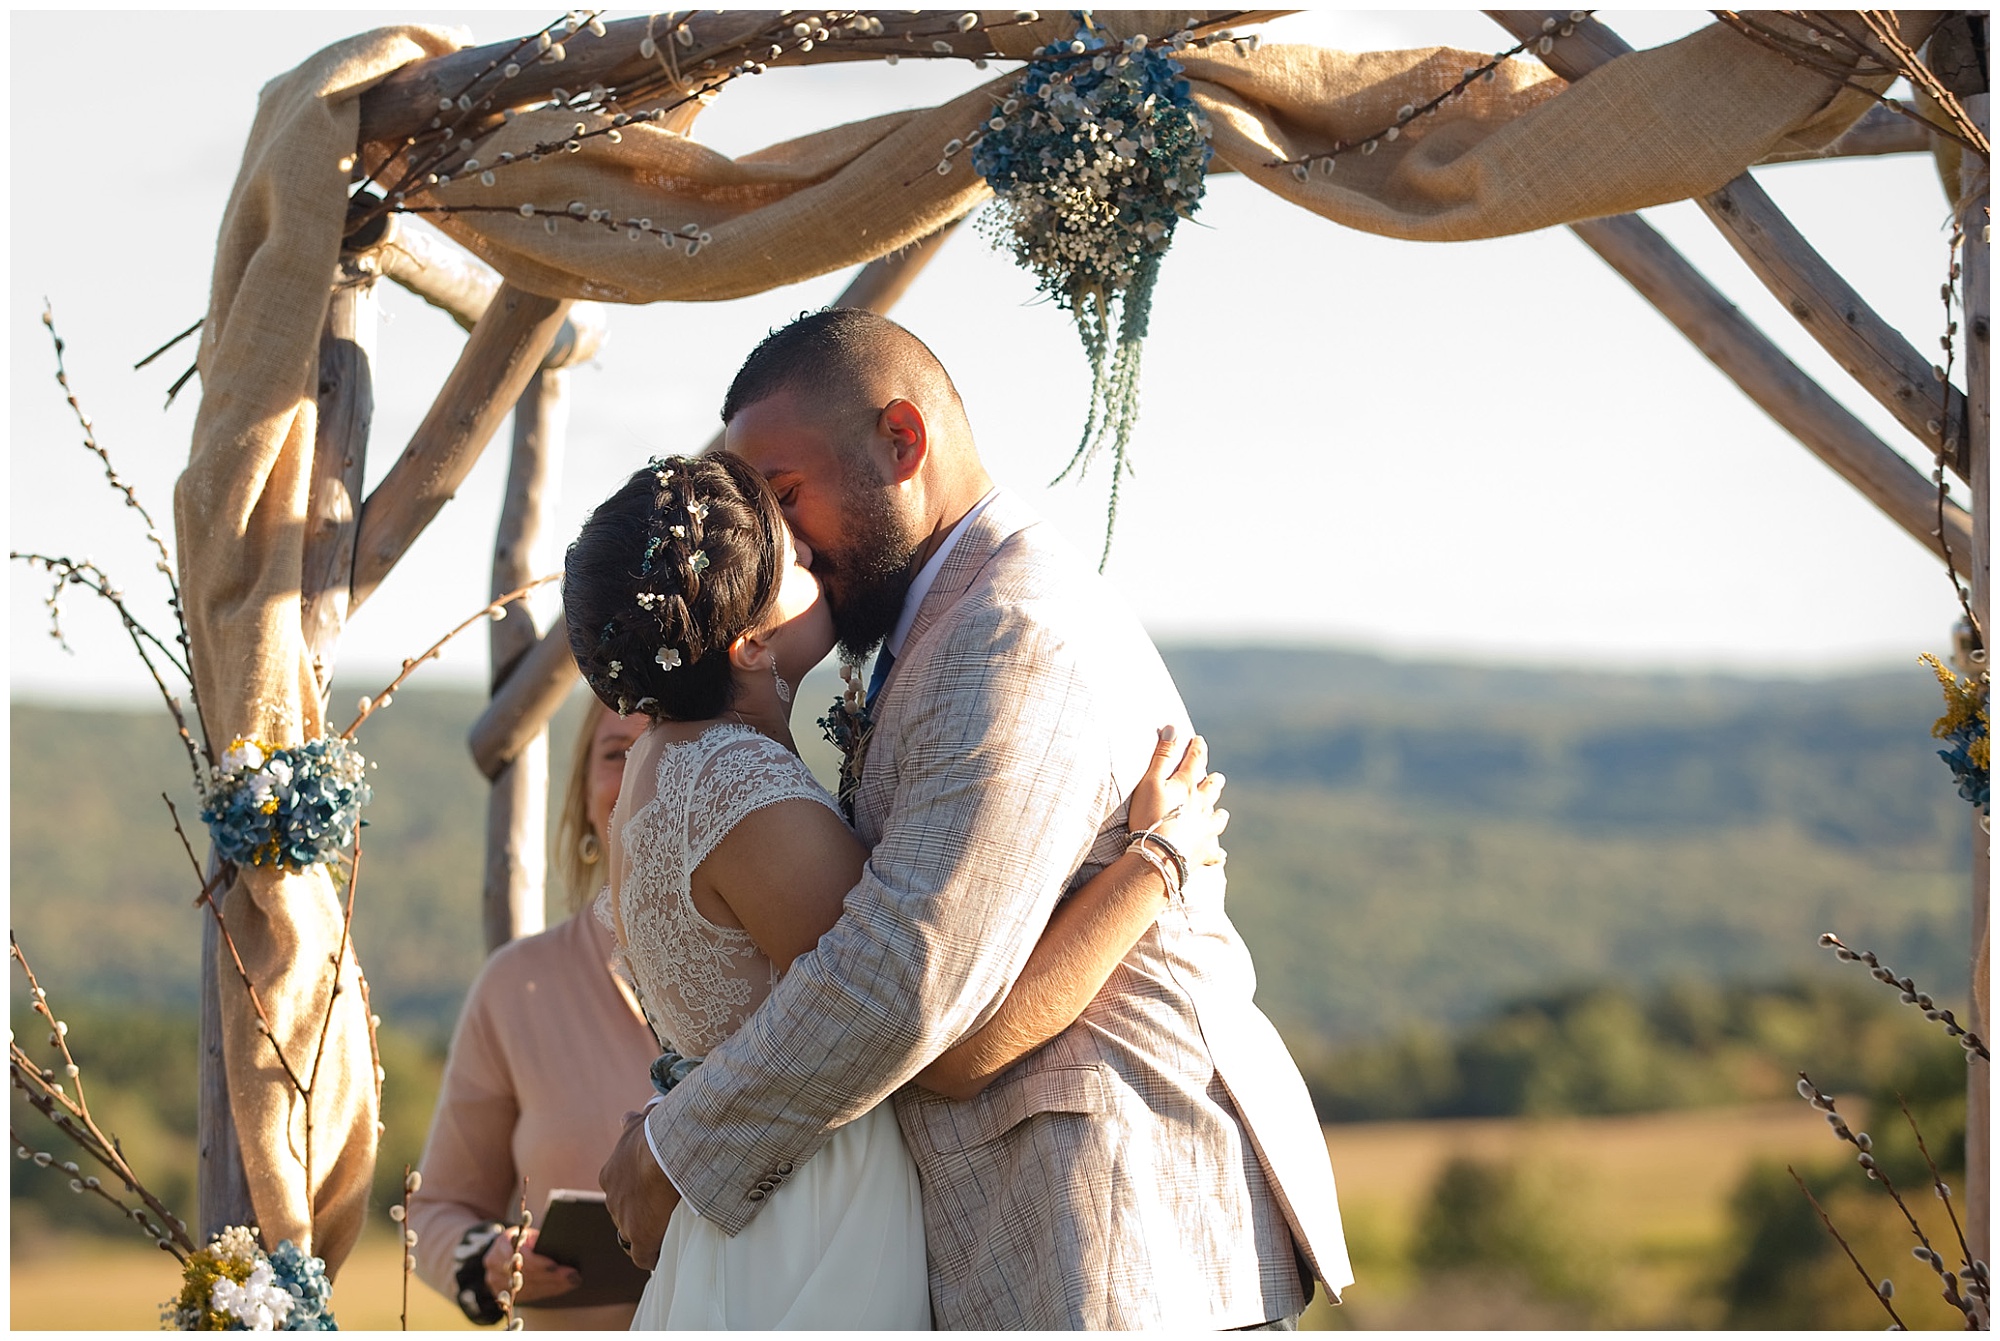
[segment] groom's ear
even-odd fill
[[[878,417],[878,432],[886,443],[888,455],[887,484],[901,485],[916,477],[928,456],[929,447],[928,428],[921,409],[909,400],[898,398],[887,403]]]

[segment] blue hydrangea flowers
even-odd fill
[[[212,774],[201,813],[221,858],[242,865],[279,867],[295,873],[327,861],[352,841],[359,823],[359,809],[371,799],[363,758],[344,738],[326,737],[293,747],[273,748],[255,739],[236,739]]]
[[[1207,119],[1194,104],[1181,67],[1169,54],[1186,46],[1186,32],[1157,45],[1142,35],[1120,40],[1096,28],[1086,11],[1074,39],[1052,43],[1027,66],[1017,87],[995,107],[973,144],[971,161],[995,192],[995,205],[980,227],[1036,277],[1038,289],[1072,313],[1093,369],[1092,402],[1081,440],[1063,476],[1088,467],[1108,437],[1114,459],[1104,556],[1108,558],[1121,475],[1128,472],[1127,449],[1137,416],[1139,365],[1160,260],[1170,246],[1176,224],[1197,210],[1211,153]],[[963,144],[953,142],[939,168],[944,172]]]
[[[181,1293],[164,1307],[163,1320],[179,1330],[339,1330],[330,1309],[331,1288],[322,1259],[309,1255],[287,1238],[267,1255],[257,1245],[258,1230],[234,1225],[218,1233],[207,1247],[192,1253],[184,1267]]]

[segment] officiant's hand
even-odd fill
[[[540,1230],[531,1228],[521,1235],[521,1287],[513,1293],[513,1303],[525,1304],[567,1293],[581,1284],[581,1274],[576,1268],[564,1265],[533,1251]],[[512,1234],[520,1231],[511,1229],[495,1237],[483,1259],[489,1291],[496,1297],[508,1290],[512,1282],[514,1249]]]
[[[652,1153],[646,1137],[644,1112],[628,1114],[625,1128],[600,1174],[600,1184],[606,1194],[606,1205],[626,1251],[636,1265],[650,1272],[656,1265],[667,1224],[680,1198]]]

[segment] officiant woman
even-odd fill
[[[498,1296],[509,1284],[524,1178],[536,1224],[542,1221],[551,1188],[596,1189],[598,1172],[617,1140],[625,1114],[641,1107],[652,1093],[647,1071],[659,1051],[630,991],[611,969],[613,937],[591,908],[605,880],[608,819],[621,784],[626,750],[649,718],[621,718],[594,701],[582,726],[556,843],[572,912],[558,926],[499,948],[489,959],[469,992],[451,1047],[409,1214],[420,1277],[455,1301],[474,1323],[495,1324],[503,1318]],[[539,1306],[576,1286],[578,1273],[533,1252],[533,1229],[524,1243],[522,1285],[514,1296],[519,1315],[528,1329],[624,1329],[630,1324],[634,1303],[571,1308]]]

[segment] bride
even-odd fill
[[[591,690],[611,708],[652,719],[630,750],[613,824],[609,888],[599,911],[610,923],[662,1045],[694,1062],[753,1018],[778,977],[841,917],[844,896],[858,882],[868,854],[796,754],[790,724],[791,686],[830,652],[835,636],[804,546],[794,541],[765,482],[740,458],[723,453],[653,460],[592,514],[568,554],[563,594],[570,643]],[[773,1203],[734,1238],[727,1236],[684,1203],[674,1211],[633,1329],[928,1329],[930,1312],[918,1176],[889,1105],[855,1113],[809,1162],[779,1168],[749,1195]],[[1163,730],[1152,764],[1130,801],[1131,849],[1061,903],[1018,980],[991,1018],[913,1077],[920,1086],[968,1099],[1004,1069],[1070,1025],[1178,889],[1188,862],[1220,862],[1220,775],[1204,775],[1205,749],[1197,736],[1176,761],[1171,730]]]

